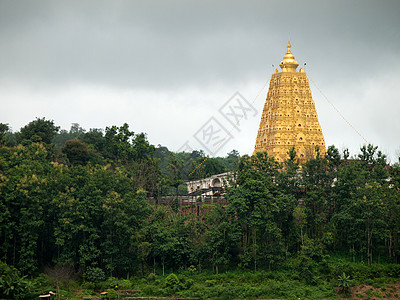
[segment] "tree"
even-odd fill
[[[3,145],[4,145],[5,141],[6,134],[9,132],[9,128],[8,124],[0,123],[0,146]]]
[[[297,205],[293,212],[293,216],[296,222],[299,226],[300,228],[300,230],[301,242],[303,246],[304,244],[303,229],[304,227],[307,223],[306,214],[303,206]]]
[[[221,205],[215,205],[212,211],[208,212],[205,216],[204,224],[208,229],[204,235],[204,241],[200,249],[201,254],[207,262],[211,262],[217,275],[219,271],[219,267],[223,266],[226,268],[237,258],[238,252],[238,242],[240,242],[241,233],[240,228],[237,223],[231,221],[227,212]]]
[[[339,151],[335,146],[331,145],[332,146],[329,146],[326,153],[326,157],[328,161],[331,168],[337,168],[340,164],[341,163],[341,159]]]
[[[151,217],[149,221],[149,226],[147,227],[148,241],[151,245],[150,257],[152,260],[155,268],[157,263],[161,264],[163,276],[166,269],[175,270],[195,264],[198,258],[195,254],[195,247],[192,243],[198,242],[191,239],[193,231],[193,223],[189,222],[188,218],[180,217],[173,213],[168,209],[160,207]]]
[[[227,158],[226,159],[227,163],[225,167],[227,170],[232,171],[236,170],[238,166],[239,158],[240,160],[240,155],[238,151],[237,150],[233,150],[227,154]]]
[[[297,198],[300,197],[299,192],[300,177],[299,172],[299,165],[300,167],[299,161],[296,157],[296,152],[293,146],[287,153],[289,157],[286,161],[283,162],[284,169],[280,172],[276,178],[277,183],[280,187],[285,193],[293,195]]]
[[[308,160],[302,170],[302,182],[304,191],[302,197],[306,205],[308,231],[310,238],[320,238],[322,235],[324,226],[330,219],[333,205],[331,201],[332,197],[332,185],[334,181],[335,175],[334,169],[330,168],[328,161],[326,157],[321,157],[318,152],[316,158]]]
[[[60,148],[65,145],[65,144],[68,140],[79,139],[83,137],[86,131],[77,123],[72,123],[71,127],[69,131],[63,129],[59,131],[59,132],[53,140],[53,141],[59,149]]]
[[[168,168],[170,175],[170,185],[174,187],[176,191],[176,196],[178,196],[178,188],[181,183],[182,185],[182,165],[177,159],[176,155],[172,153],[171,153],[169,161]]]
[[[56,135],[60,127],[54,125],[54,121],[47,120],[44,118],[36,118],[36,120],[32,121],[22,128],[17,136],[17,140],[21,143],[25,141],[41,141],[47,144],[51,144],[52,140]]]
[[[75,165],[78,164],[85,165],[89,158],[89,153],[88,148],[86,144],[79,140],[70,140],[65,143],[65,144],[62,149],[62,151],[67,157],[71,164]]]
[[[88,131],[80,137],[81,140],[87,144],[93,146],[95,150],[102,154],[106,151],[105,146],[106,148],[106,141],[102,129],[93,128]]]
[[[280,166],[274,158],[269,157],[264,151],[251,157],[245,155],[240,158],[238,172],[237,185],[228,188],[226,196],[230,203],[228,209],[228,213],[234,217],[241,231],[241,262],[242,266],[248,268],[252,260],[255,270],[259,260],[263,261],[270,267],[276,266],[284,258],[284,247],[282,240],[287,237],[287,228],[291,228],[292,217],[295,201],[293,195],[287,195],[281,192],[274,180],[278,174]]]
[[[44,257],[51,252],[45,245],[50,241],[52,236],[51,232],[52,224],[46,224],[47,218],[53,217],[51,210],[51,200],[59,191],[53,186],[52,167],[48,159],[48,152],[42,143],[31,143],[27,147],[19,146],[7,151],[2,147],[0,154],[0,162],[8,161],[6,165],[1,162],[0,173],[0,195],[0,205],[2,213],[0,217],[3,225],[0,229],[2,243],[0,255],[6,262],[19,267],[22,272],[30,273],[36,270],[44,261]],[[7,174],[6,178],[3,174]]]

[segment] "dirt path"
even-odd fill
[[[380,287],[374,287],[370,285],[365,284],[357,286],[353,286],[351,289],[351,297],[345,297],[338,293],[339,298],[356,299],[368,299],[372,300],[379,299],[400,299],[400,282],[395,284],[385,284]]]

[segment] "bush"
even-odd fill
[[[172,288],[170,289],[176,290],[180,282],[177,276],[173,273],[172,273],[167,276],[165,282],[165,286],[168,288]]]
[[[382,298],[382,294],[379,292],[374,292],[373,294],[375,297]]]
[[[4,263],[0,262],[0,297],[3,299],[24,299],[33,297],[31,291],[33,287],[33,283],[24,276],[21,277],[18,270],[12,267],[11,267]]]
[[[132,289],[132,282],[129,280],[121,280],[120,282],[119,289],[125,290],[129,290]]]
[[[216,285],[217,281],[215,280],[206,280],[205,282],[205,286],[209,287],[214,286]]]
[[[365,293],[368,297],[372,297],[373,295],[372,290],[370,289],[365,292]]]
[[[150,282],[154,282],[156,278],[156,275],[154,273],[150,273],[147,278],[147,281]]]
[[[343,272],[338,278],[339,286],[341,290],[342,293],[348,293],[350,289],[351,283],[350,276],[347,275]]]
[[[110,299],[117,299],[118,297],[118,296],[117,292],[113,289],[108,289],[106,290],[107,294],[107,298]]]
[[[95,288],[95,283],[93,282],[87,281],[81,284],[83,285],[81,287],[86,290],[94,290]]]
[[[122,288],[122,280],[118,280],[118,279],[114,277],[110,277],[101,285],[104,285],[103,288],[108,289],[118,289]],[[129,284],[131,284],[130,281]]]
[[[164,295],[164,290],[157,287],[150,285],[152,286],[145,286],[143,289],[143,294],[147,296],[160,296]]]
[[[98,283],[105,280],[105,274],[103,270],[99,268],[95,267],[88,267],[85,272],[84,275],[85,280],[95,283]]]
[[[197,270],[195,266],[194,265],[190,265],[187,270],[190,274],[194,274]]]

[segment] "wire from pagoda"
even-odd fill
[[[310,80],[320,93],[325,99],[333,108],[341,117],[361,138],[368,144],[368,142],[366,139],[348,120],[336,107],[328,98],[316,84],[309,75],[308,77]]]
[[[188,176],[188,178],[199,168],[209,159],[210,155],[214,155],[221,147],[223,143],[228,137],[229,136],[231,136],[232,131],[237,127],[245,115],[244,113],[236,122],[232,127],[231,129],[219,143],[216,147],[211,153],[207,155],[205,159],[198,165],[196,167]],[[268,79],[263,86],[259,91],[251,103],[251,105],[253,105],[257,99],[264,90],[265,88],[268,84],[270,80]]]

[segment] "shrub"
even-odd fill
[[[153,296],[160,296],[164,295],[164,290],[154,286],[145,286],[143,289],[143,291],[144,295]]]
[[[150,282],[154,282],[156,278],[156,275],[154,273],[150,273],[147,278],[147,281]]]
[[[342,293],[348,293],[350,289],[351,283],[350,276],[347,275],[343,272],[338,278],[339,286],[341,290]]]
[[[373,294],[375,297],[382,298],[382,294],[379,292],[374,292]]]
[[[180,282],[177,276],[173,273],[170,273],[166,278],[165,282],[165,286],[168,288],[176,289]]]
[[[132,285],[131,281],[127,280],[120,280],[120,282],[119,289],[128,290],[132,289]]]
[[[183,278],[180,280],[179,289],[180,290],[185,290],[189,289],[193,286],[194,282],[194,280],[193,279],[189,279]]]
[[[108,289],[106,290],[107,294],[107,298],[110,299],[117,299],[118,297],[118,296],[117,292],[113,289]]]
[[[95,283],[97,283],[105,280],[105,274],[103,270],[99,268],[95,267],[88,267],[85,272],[84,275],[85,280]]]
[[[95,283],[89,281],[85,281],[87,282],[82,283],[82,288],[86,290],[94,290],[95,288]]]
[[[190,274],[194,274],[197,270],[195,266],[194,265],[190,265],[187,270]]]
[[[120,280],[114,277],[109,277],[106,281],[102,283],[102,287],[106,289],[115,289],[115,290],[123,288],[123,281],[125,280]],[[132,284],[129,282],[128,280],[129,284]]]
[[[217,281],[215,280],[206,280],[205,282],[205,286],[210,287],[216,285]]]
[[[365,293],[368,297],[372,297],[373,295],[372,290],[370,289],[365,292]]]
[[[3,299],[23,299],[32,297],[31,291],[33,287],[33,283],[24,276],[21,277],[18,270],[12,267],[11,267],[4,263],[0,262],[0,297]]]

